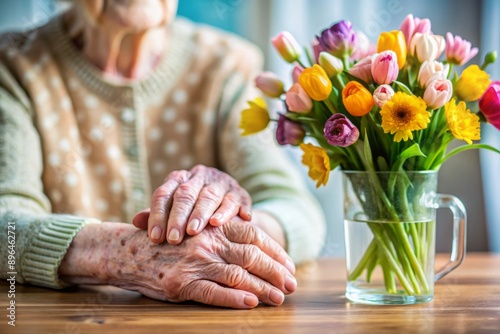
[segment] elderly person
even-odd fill
[[[294,264],[315,257],[323,246],[324,220],[319,208],[284,155],[275,145],[269,132],[246,138],[240,137],[238,130],[239,115],[247,100],[256,96],[251,82],[261,67],[261,56],[254,46],[234,36],[174,18],[178,0],[79,0],[73,2],[70,9],[47,24],[23,35],[6,34],[0,40],[0,216],[1,272],[17,271],[17,282],[61,289],[72,284],[110,284],[139,292],[149,297],[172,302],[191,300],[214,305],[238,308],[254,308],[260,301],[272,305],[282,304],[285,294],[295,291]],[[16,249],[15,271],[8,267],[7,226],[15,226]]]

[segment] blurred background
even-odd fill
[[[283,30],[291,32],[302,45],[309,45],[313,37],[323,29],[342,19],[350,20],[356,30],[362,30],[374,44],[380,32],[398,29],[405,16],[410,13],[417,17],[431,19],[433,33],[444,35],[449,31],[472,42],[473,46],[479,47],[480,53],[471,62],[481,63],[485,53],[493,49],[500,50],[500,0],[423,0],[419,1],[401,0],[185,0],[179,0],[179,15],[199,23],[208,24],[242,36],[257,44],[263,51],[266,58],[265,69],[276,72],[282,78],[290,78],[291,67],[279,58],[270,45],[270,38]],[[441,168],[439,178],[439,192],[455,195],[463,201],[468,213],[468,251],[492,251],[500,253],[500,156],[490,152],[473,150],[454,157]],[[308,179],[306,169],[300,165],[300,153],[298,149],[288,148],[288,153],[322,205],[328,220],[328,237],[322,256],[339,256],[344,255],[342,204],[342,189],[340,171],[333,171],[328,186],[315,190],[313,183]],[[65,1],[49,0],[0,1],[0,33],[11,30],[26,31],[44,23],[64,7]],[[437,251],[447,251],[451,246],[451,214],[441,211],[438,215]],[[488,125],[482,128],[482,140],[500,149],[500,133]],[[493,79],[500,80],[500,60],[487,69]]]

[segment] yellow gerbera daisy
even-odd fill
[[[395,134],[394,141],[399,142],[403,139],[406,142],[409,138],[413,139],[412,131],[425,129],[430,121],[430,113],[426,109],[427,107],[424,101],[419,97],[411,95],[401,92],[397,92],[392,98],[392,99],[385,103],[380,113],[382,117],[382,127],[385,133]]]
[[[265,100],[261,98],[256,98],[252,101],[248,101],[249,106],[250,107],[242,111],[240,121],[239,128],[243,130],[241,134],[243,136],[250,135],[259,132],[263,130],[269,125],[270,119]]]
[[[460,140],[466,141],[469,145],[472,144],[472,140],[480,140],[480,120],[478,116],[466,108],[466,102],[460,101],[457,106],[454,98],[445,105],[445,113],[448,125],[454,137]]]
[[[317,189],[320,185],[326,185],[327,181],[328,182],[330,170],[330,160],[325,149],[315,146],[311,144],[306,144],[302,143],[299,147],[303,150],[304,154],[302,158],[302,163],[310,168],[308,174],[312,180],[317,181],[316,185]]]

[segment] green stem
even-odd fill
[[[348,280],[351,281],[355,280],[360,276],[367,265],[370,259],[373,257],[377,247],[376,241],[372,240],[365,252],[363,256],[358,263],[356,267],[348,276]]]
[[[391,270],[390,266],[385,259],[380,260],[383,273],[385,287],[387,292],[392,294],[396,294],[397,292],[396,286],[392,270]]]

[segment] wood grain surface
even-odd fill
[[[60,333],[71,334],[96,333],[309,333],[500,333],[500,256],[483,253],[467,254],[465,262],[457,269],[436,284],[434,301],[426,304],[406,306],[374,306],[350,303],[344,296],[345,270],[343,259],[324,259],[302,266],[297,273],[300,288],[279,307],[260,306],[252,310],[235,310],[211,307],[194,303],[172,304],[148,299],[136,293],[106,286],[84,286],[58,291],[16,284],[16,327],[7,326],[7,283],[1,282],[1,314],[0,333]],[[444,262],[446,257],[440,254],[436,262]]]

